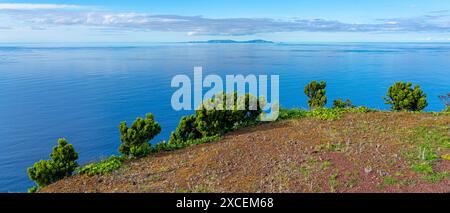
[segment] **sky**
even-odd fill
[[[28,0],[22,1],[0,0],[0,43],[31,42],[176,42],[218,39],[246,40],[253,39],[262,39],[280,42],[450,42],[450,1],[436,0],[318,0],[311,1],[293,0],[168,0],[129,0],[125,1],[111,0]]]

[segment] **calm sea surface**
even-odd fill
[[[84,164],[117,153],[119,138],[118,126],[121,121],[131,122],[137,117],[151,111],[162,127],[162,132],[152,142],[168,139],[170,132],[175,129],[181,116],[191,112],[176,112],[171,107],[171,95],[177,89],[170,86],[171,77],[178,74],[193,75],[193,66],[202,66],[204,74],[217,74],[223,76],[227,74],[278,74],[280,78],[280,101],[282,106],[307,108],[306,98],[303,92],[303,86],[313,79],[326,81],[329,104],[338,97],[349,98],[356,104],[381,109],[388,109],[382,98],[389,86],[396,81],[411,81],[419,84],[427,94],[429,104],[426,111],[439,111],[445,108],[437,96],[450,92],[450,44],[384,43],[347,43],[325,44],[85,44],[60,44],[56,45],[36,44],[0,44],[0,191],[9,192],[24,191],[34,184],[27,178],[26,169],[38,160],[47,158],[59,137],[65,137],[74,145],[80,156],[79,163]]]

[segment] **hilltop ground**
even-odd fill
[[[40,192],[450,192],[450,115],[437,115],[429,113],[407,113],[373,112],[371,113],[350,113],[337,120],[327,121],[310,118],[305,118],[264,124],[242,129],[226,135],[219,141],[170,152],[153,155],[143,158],[126,162],[121,168],[109,174],[99,176],[75,175],[48,186]]]

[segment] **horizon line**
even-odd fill
[[[211,40],[203,40],[181,41],[123,41],[113,41],[109,42],[99,41],[56,41],[52,42],[44,41],[34,41],[30,42],[24,41],[4,42],[0,41],[0,44],[49,44],[53,43],[57,44],[72,43],[104,43],[133,43],[137,44],[162,43],[179,43],[202,44],[271,44],[294,43],[450,43],[450,41],[276,41],[260,39],[243,40],[223,39],[215,39]],[[272,43],[202,43],[200,42],[215,41],[219,41],[221,40],[230,40],[240,42],[250,41],[257,40],[262,40],[267,41]]]

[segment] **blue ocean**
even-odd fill
[[[219,44],[186,43],[114,44],[101,43],[73,44],[0,44],[0,192],[23,192],[34,183],[27,176],[26,169],[41,159],[47,159],[58,138],[64,137],[73,144],[80,156],[79,163],[84,164],[116,154],[120,143],[118,126],[121,121],[131,122],[137,117],[152,112],[162,127],[162,132],[152,142],[168,139],[170,132],[175,129],[181,116],[192,112],[172,110],[170,97],[178,88],[171,88],[171,77],[180,74],[193,75],[194,66],[202,66],[204,75],[215,74],[222,76],[230,74],[280,75],[280,102],[283,107],[307,108],[303,87],[311,80],[323,80],[327,82],[328,106],[337,98],[350,98],[354,104],[379,109],[389,109],[382,98],[390,85],[397,81],[410,81],[420,85],[427,95],[429,104],[425,111],[440,111],[445,108],[438,96],[450,93],[450,44],[442,43],[315,43]]]

